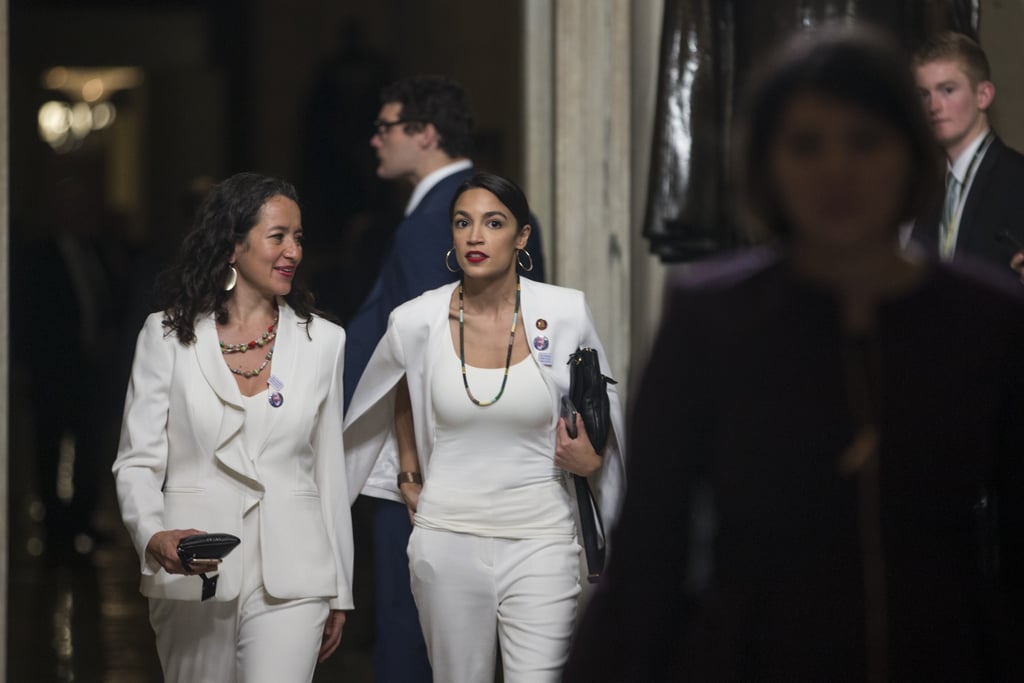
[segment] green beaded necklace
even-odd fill
[[[463,291],[464,283],[460,281],[459,290],[459,343],[461,370],[464,385],[467,395],[475,405],[483,407],[489,406],[497,402],[501,397],[505,389],[509,373],[511,357],[513,350],[515,334],[520,310],[521,296],[521,288],[519,278],[517,273],[516,298],[508,348],[503,379],[498,393],[492,400],[482,402],[475,397],[469,387],[465,360],[464,337],[464,300]]]

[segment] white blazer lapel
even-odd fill
[[[522,314],[531,354],[539,367],[552,399],[552,426],[557,421],[558,413],[557,409],[561,396],[568,392],[568,373],[564,366],[571,352],[575,350],[579,332],[569,321],[558,299],[541,296],[532,280],[522,279]]]
[[[296,374],[298,367],[297,360],[303,350],[307,349],[305,325],[300,326],[298,316],[283,300],[279,300],[279,320],[277,328],[277,335],[274,341],[274,355],[270,366],[271,372],[264,378],[268,383],[272,375],[283,384],[281,391],[282,397],[287,397],[289,387],[295,389],[298,385]],[[266,418],[267,424],[262,441],[251,456],[256,461],[266,447],[271,435],[275,433],[275,426],[281,420],[282,411],[288,409],[290,403],[282,403],[281,405],[270,410]],[[270,387],[267,395],[268,401],[271,392],[277,391],[274,387]],[[312,357],[307,361],[312,362]]]
[[[200,369],[208,385],[218,396],[222,402],[240,409],[242,405],[241,395],[236,382],[230,373],[225,371],[227,367],[219,346],[216,327],[212,314],[197,321],[195,332],[197,339],[194,345],[195,352]]]
[[[214,449],[214,455],[224,466],[249,480],[257,487],[261,487],[251,462],[244,454],[240,433],[245,417],[241,396],[237,383],[228,370],[219,346],[215,322],[212,315],[202,318],[197,322],[195,330],[197,338],[194,347],[197,361],[203,376],[211,390],[217,395],[224,409]]]

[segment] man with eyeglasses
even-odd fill
[[[410,183],[414,187],[374,286],[347,328],[344,387],[346,407],[375,347],[386,330],[389,315],[395,307],[425,292],[457,279],[458,274],[447,270],[445,256],[452,245],[449,205],[457,187],[473,174],[471,151],[473,120],[467,97],[460,83],[435,75],[403,78],[382,90],[382,105],[369,142],[378,156],[378,177]],[[405,504],[388,498],[374,497],[373,532],[376,602],[375,677],[380,683],[431,681],[432,677],[416,608],[412,598],[406,550],[412,527]],[[526,247],[534,263],[530,279],[544,281],[544,264],[536,220]]]

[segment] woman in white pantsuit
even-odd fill
[[[284,181],[248,173],[234,176],[217,185],[198,212],[196,227],[185,240],[179,260],[157,284],[165,311],[149,316],[139,337],[126,402],[119,452],[113,468],[122,515],[140,558],[143,594],[150,598],[150,616],[166,681],[257,682],[310,681],[316,664],[331,654],[340,642],[345,609],[351,609],[352,542],[340,416],[344,330],[315,314],[310,294],[292,281],[302,258],[302,224],[294,188]],[[239,535],[242,544],[221,563],[197,560],[184,568],[175,550],[181,537],[201,531]],[[213,599],[203,600],[199,573],[220,570]]]
[[[446,257],[450,269],[463,271],[462,281],[433,290],[397,308],[354,393],[346,420],[350,497],[358,493],[406,501],[415,527],[408,546],[411,580],[435,679],[449,683],[493,681],[496,641],[500,645],[505,681],[557,681],[568,652],[580,589],[580,555],[566,471],[589,477],[607,525],[613,520],[623,485],[621,409],[614,388],[610,389],[613,429],[603,455],[595,452],[578,418],[578,438],[571,439],[557,407],[569,387],[568,357],[580,346],[597,348],[604,368],[607,364],[582,292],[521,279],[515,266],[530,270],[530,256],[523,250],[530,230],[528,205],[522,191],[510,180],[480,173],[459,187],[452,202],[453,247]]]

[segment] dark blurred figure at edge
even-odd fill
[[[474,173],[470,158],[473,122],[469,101],[460,83],[440,76],[417,76],[400,80],[383,89],[370,143],[378,157],[377,177],[406,182],[413,186],[404,217],[393,235],[377,279],[355,317],[346,325],[345,374],[345,401],[346,407],[371,355],[386,330],[391,310],[424,292],[456,280],[458,274],[447,269],[444,256],[453,247],[449,210],[456,189]],[[415,604],[412,597],[406,549],[412,527],[405,504],[388,491],[374,497],[373,532],[376,610],[376,628],[373,662],[377,682],[431,681],[431,672]],[[537,226],[535,221],[526,248],[534,261],[533,279],[544,282],[544,263]]]
[[[43,506],[47,552],[88,554],[103,536],[94,527],[99,477],[112,460],[116,442],[116,423],[122,402],[116,391],[120,322],[125,310],[126,288],[119,278],[127,269],[127,257],[119,239],[119,217],[102,205],[102,192],[72,173],[56,181],[46,220],[35,235],[16,235],[12,245],[12,310],[11,330],[13,362],[27,371],[33,433],[36,491]]]
[[[566,681],[952,681],[1019,680],[1024,562],[1024,298],[993,271],[927,261],[898,247],[897,230],[935,189],[939,159],[905,56],[885,39],[859,29],[831,27],[798,35],[762,69],[742,111],[748,128],[738,144],[738,183],[751,217],[774,238],[772,245],[706,264],[670,283],[662,325],[637,396],[630,432],[629,490],[613,537],[609,568],[584,617],[566,672]]]

